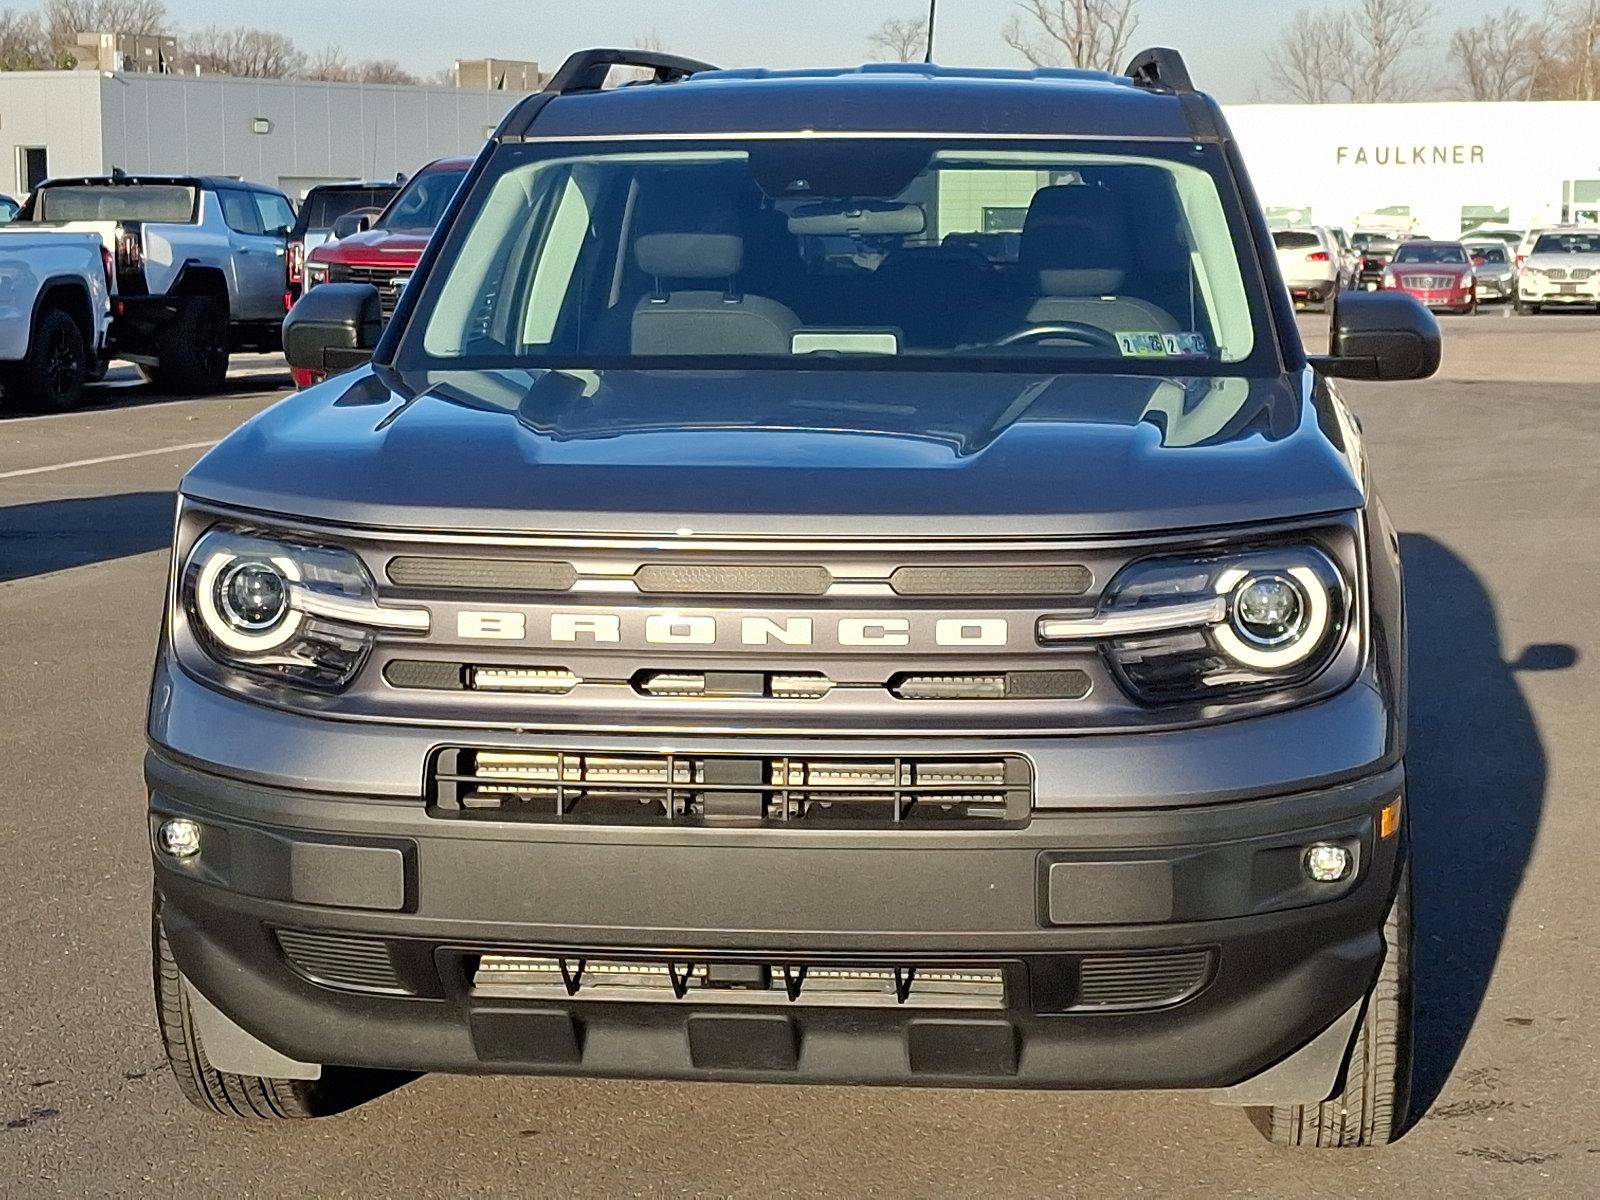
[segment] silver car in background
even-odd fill
[[[1512,249],[1502,240],[1471,240],[1463,243],[1473,263],[1477,299],[1479,303],[1503,303],[1512,299],[1516,293],[1516,275],[1512,260]]]
[[[1600,306],[1600,226],[1566,226],[1543,230],[1531,246],[1518,274],[1516,305],[1518,311],[1536,313],[1548,306]]]

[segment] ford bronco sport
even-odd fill
[[[1330,355],[1308,358],[1234,139],[1171,50],[1138,55],[1125,75],[880,66],[847,71],[721,71],[661,54],[584,51],[509,115],[471,167],[386,327],[372,286],[330,282],[307,291],[284,324],[293,364],[341,374],[260,414],[211,452],[185,478],[148,726],[156,997],[169,1057],[188,1099],[217,1113],[277,1119],[331,1113],[413,1071],[1077,1089],[1189,1089],[1248,1110],[1277,1143],[1338,1146],[1385,1143],[1403,1127],[1411,1047],[1405,750],[1405,646],[1397,536],[1374,494],[1359,430],[1328,377],[1421,378],[1438,365],[1438,326],[1409,296],[1339,295]],[[603,90],[615,63],[653,71],[652,81]]]

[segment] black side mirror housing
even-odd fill
[[[354,210],[335,219],[331,227],[331,236],[335,241],[370,229],[380,210],[372,208]]]
[[[1337,293],[1331,320],[1329,355],[1312,357],[1311,362],[1324,376],[1382,381],[1418,380],[1435,374],[1441,360],[1441,337],[1438,324],[1432,313],[1414,297],[1397,291]]]
[[[370,360],[383,326],[381,299],[377,288],[369,284],[343,283],[325,283],[307,289],[283,320],[282,338],[285,356],[292,367],[331,374],[346,370]]]

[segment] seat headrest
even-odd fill
[[[635,242],[635,258],[641,271],[658,279],[727,280],[738,274],[742,265],[744,241],[740,236],[728,233],[692,232],[662,232],[642,235]]]
[[[1091,295],[1116,293],[1121,287],[1132,264],[1133,248],[1124,214],[1113,197],[1101,188],[1081,184],[1051,186],[1038,190],[1030,205],[1022,230],[1019,267],[1038,273],[1041,292],[1048,295]]]

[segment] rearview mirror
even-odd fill
[[[1417,380],[1434,375],[1441,359],[1440,327],[1431,312],[1413,296],[1397,291],[1337,293],[1331,320],[1330,354],[1311,358],[1314,367],[1326,376],[1381,381]]]
[[[381,210],[373,208],[365,208],[351,211],[335,219],[331,227],[331,235],[334,240],[339,240],[370,229],[374,221]]]
[[[370,360],[384,324],[379,290],[370,284],[324,283],[306,290],[283,320],[282,339],[285,356],[292,367],[332,375]]]

